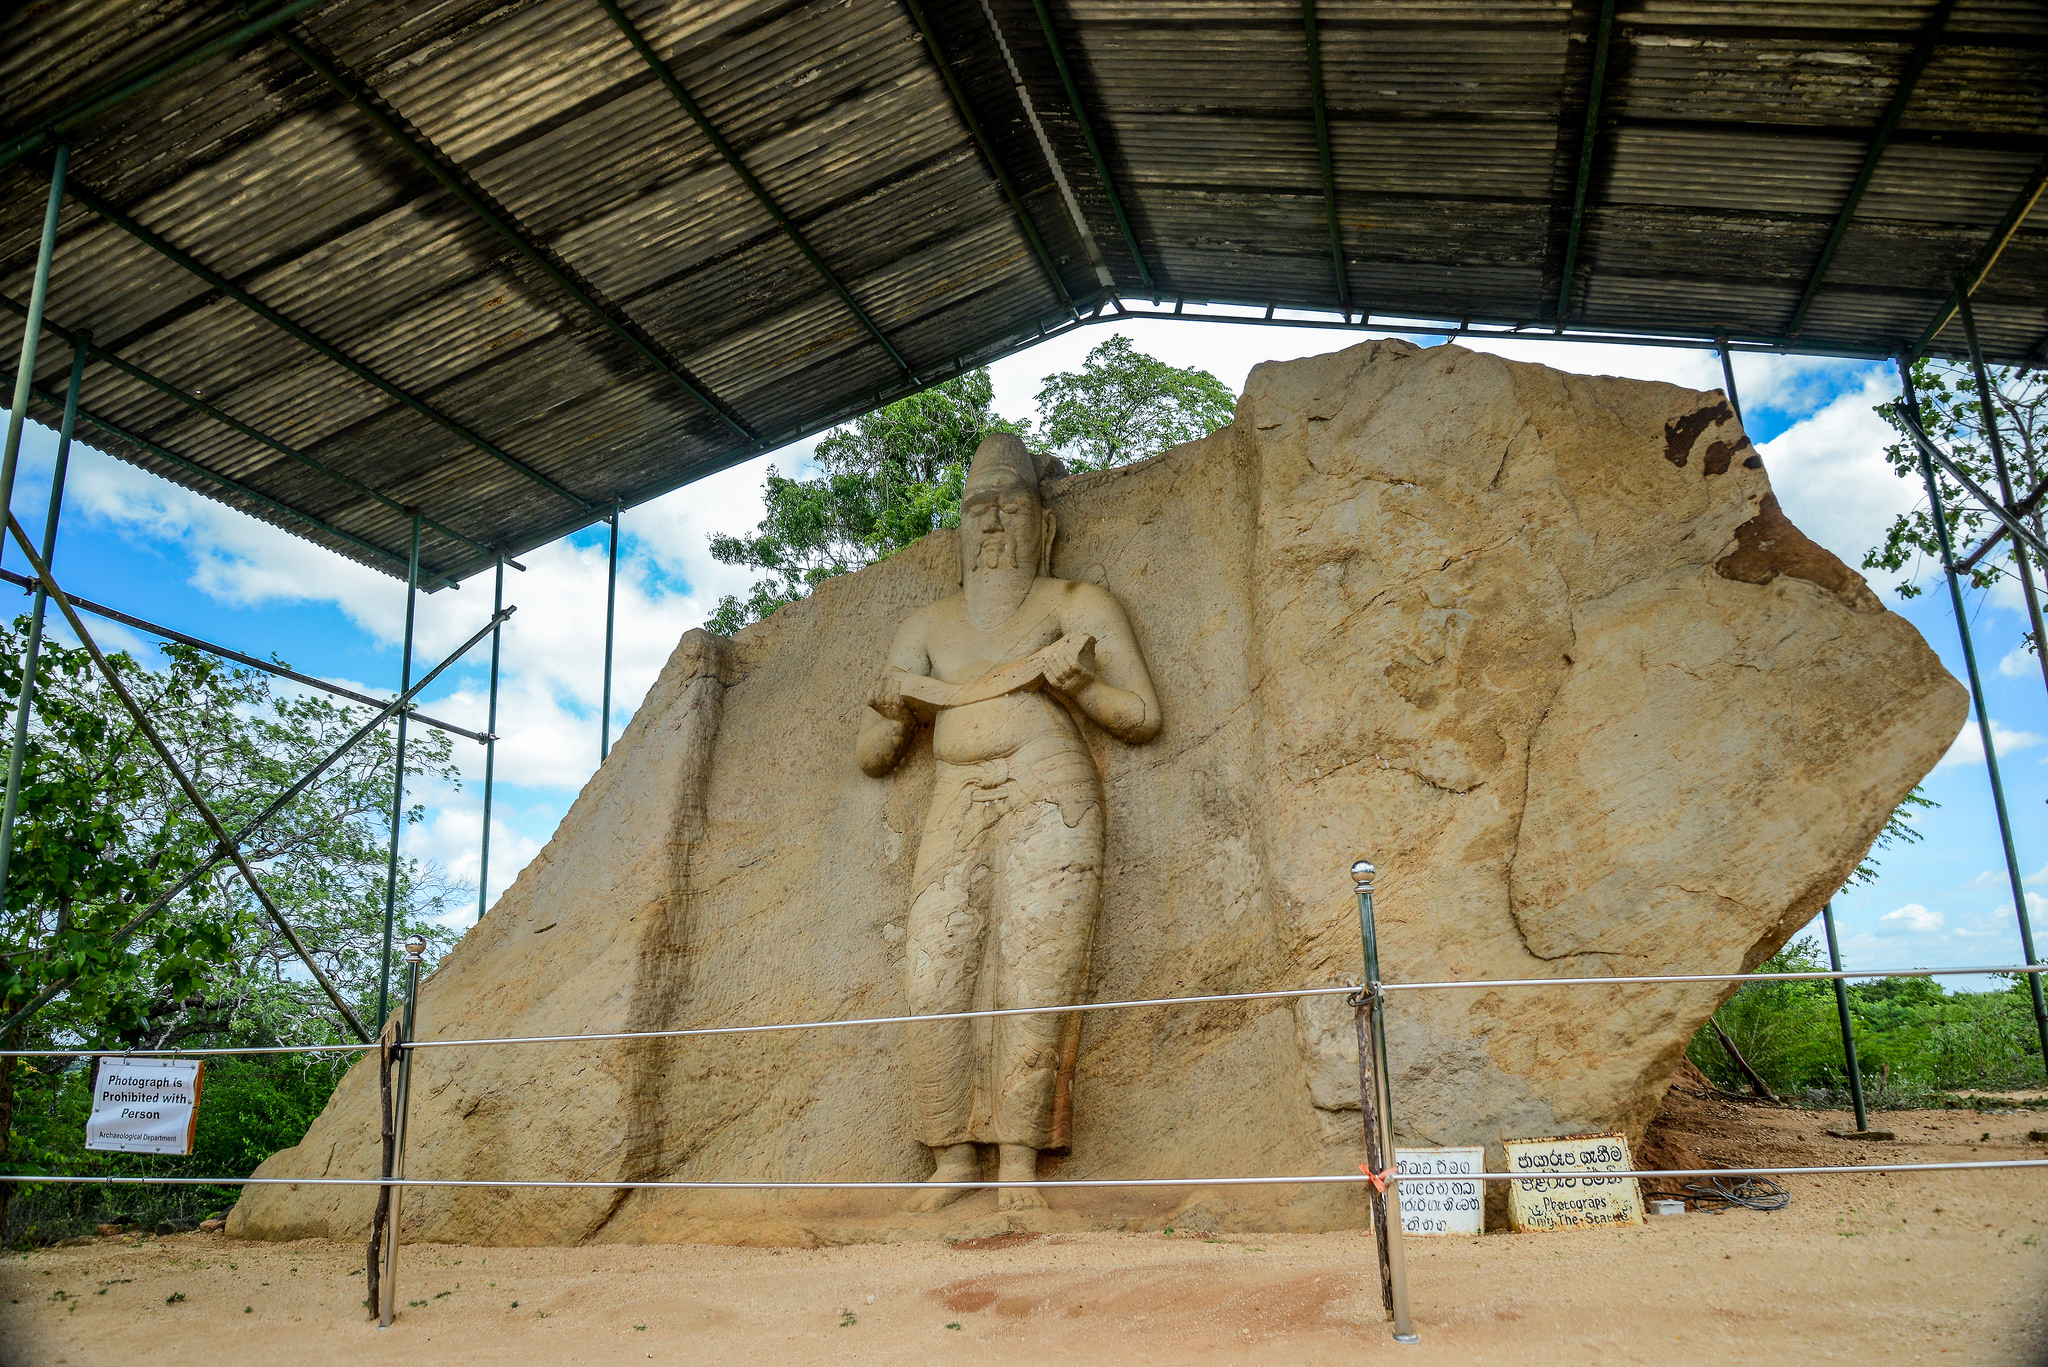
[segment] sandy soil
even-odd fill
[[[1016,1234],[954,1246],[930,1244],[782,1250],[687,1246],[516,1249],[422,1246],[402,1250],[400,1320],[381,1333],[362,1314],[362,1249],[318,1241],[263,1246],[209,1234],[123,1240],[9,1256],[0,1267],[0,1364],[10,1367],[166,1362],[455,1364],[688,1362],[1089,1363],[1773,1363],[1798,1362],[2048,1364],[2048,1171],[1789,1179],[1795,1203],[1783,1213],[1688,1214],[1632,1230],[1409,1241],[1418,1348],[1396,1348],[1379,1316],[1371,1241],[1362,1235]],[[1846,1117],[1688,1099],[1668,1110],[1656,1140],[1723,1164],[1867,1162],[1880,1146],[1826,1138]],[[1935,1111],[1885,1113],[1900,1141],[1881,1150],[1914,1161],[2048,1155],[2024,1136],[2041,1118]]]

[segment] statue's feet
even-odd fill
[[[1005,1213],[1048,1210],[1048,1203],[1036,1188],[1022,1187],[999,1189],[998,1211]]]
[[[967,1194],[973,1188],[935,1184],[978,1181],[980,1175],[974,1144],[964,1143],[936,1150],[936,1166],[926,1188],[914,1193],[902,1209],[907,1213],[927,1213],[939,1210]]]
[[[1030,1146],[1003,1144],[999,1150],[998,1180],[1005,1182],[1029,1182],[1037,1179],[1038,1151]],[[1041,1193],[1034,1187],[1005,1187],[998,1190],[998,1210],[1005,1213],[1047,1210],[1048,1205]]]

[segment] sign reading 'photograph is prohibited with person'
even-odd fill
[[[101,1056],[95,1072],[92,1109],[86,1125],[85,1147],[90,1150],[180,1155],[192,1152],[204,1066],[203,1061]]]

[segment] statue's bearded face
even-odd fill
[[[981,572],[1022,569],[1037,575],[1042,569],[1047,519],[1041,500],[1033,490],[1020,483],[1009,486],[974,490],[963,501],[959,535],[963,577]]]

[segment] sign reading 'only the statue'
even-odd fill
[[[1160,730],[1160,707],[1142,654],[1119,602],[1104,588],[1049,575],[1056,522],[1039,495],[1051,458],[1034,456],[1014,434],[993,434],[978,446],[965,481],[958,538],[961,590],[911,614],[899,627],[858,737],[859,764],[873,778],[892,772],[910,746],[919,716],[931,717],[935,780],[914,869],[905,948],[907,1011],[915,1015],[1063,1005],[1079,1001],[1100,898],[1104,827],[1102,786],[1081,729],[1090,724],[1130,744],[1144,743]],[[1064,1093],[1079,1041],[1076,1017],[1051,1013],[919,1024],[908,1032],[917,1139],[934,1154],[933,1189],[916,1194],[908,1209],[933,1211],[956,1199],[979,1174],[976,1143],[998,1146],[998,1181],[1034,1181],[1040,1151],[1066,1147]],[[1043,1208],[1037,1190],[1002,1188],[1000,1210]]]
[[[1599,1134],[1538,1139],[1502,1141],[1509,1172],[1531,1174],[1531,1179],[1508,1182],[1510,1227],[1514,1232],[1546,1231],[1644,1223],[1641,1196],[1636,1178],[1601,1174],[1628,1172],[1633,1164],[1625,1134]]]

